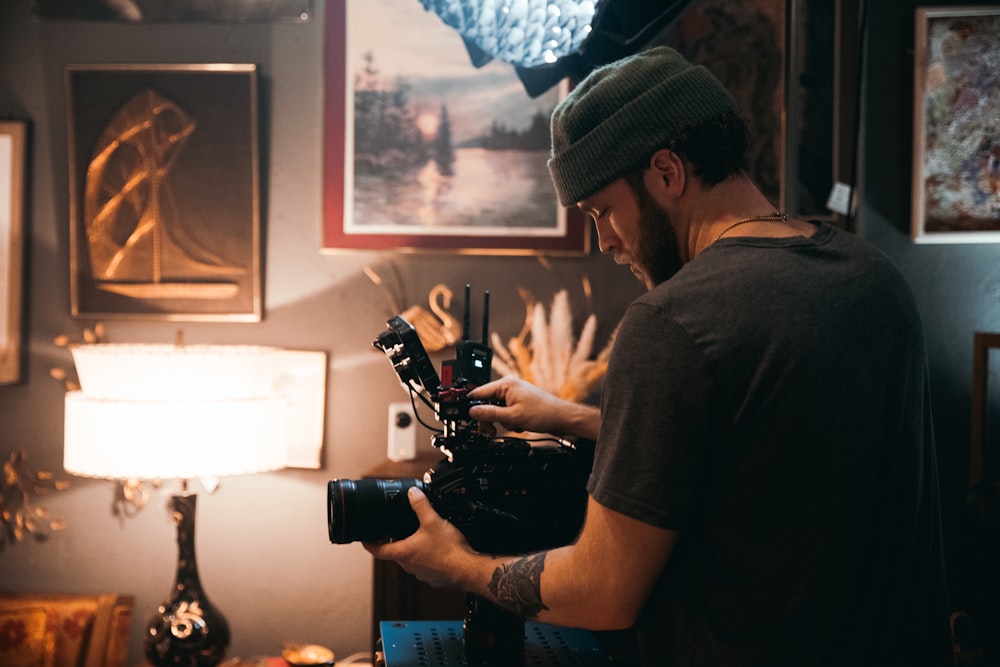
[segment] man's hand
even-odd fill
[[[406,572],[435,587],[461,587],[460,564],[465,557],[474,554],[461,532],[437,513],[424,493],[416,487],[408,489],[408,499],[419,521],[419,528],[415,533],[399,541],[379,544],[365,543],[364,547],[377,559],[397,561]]]
[[[469,417],[481,422],[498,424],[509,431],[527,431],[562,436],[574,436],[596,440],[600,422],[599,412],[596,408],[561,399],[536,386],[514,376],[508,376],[476,388],[469,392],[468,397],[474,400],[500,400],[505,405],[476,405],[469,408]]]
[[[676,532],[651,526],[603,507],[591,498],[588,502],[587,520],[577,542],[553,550],[520,556],[498,557],[474,552],[460,531],[436,513],[424,493],[415,487],[408,490],[409,501],[420,522],[418,530],[404,540],[383,544],[364,544],[365,548],[377,559],[397,561],[403,569],[425,582],[438,587],[455,587],[494,601],[513,612],[545,622],[596,630],[621,629],[632,625],[669,556],[676,538]]]

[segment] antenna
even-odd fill
[[[487,289],[484,293],[482,335],[481,342],[485,345],[489,339],[489,335],[488,331],[489,325],[489,311],[490,294]]]
[[[441,377],[443,384],[447,385],[467,383],[473,386],[478,386],[490,381],[492,370],[492,351],[487,342],[489,337],[489,291],[484,292],[483,320],[482,325],[482,342],[474,342],[470,340],[471,287],[466,283],[465,290],[465,307],[463,317],[462,340],[456,344],[456,359],[442,362],[442,372]]]
[[[462,339],[464,341],[469,341],[470,313],[471,309],[470,284],[465,284],[465,296],[463,320]]]

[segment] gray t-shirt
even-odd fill
[[[937,477],[923,335],[913,296],[901,275],[878,250],[850,234],[822,224],[812,238],[728,238],[711,246],[672,278],[633,302],[623,317],[602,393],[602,425],[588,491],[604,506],[650,524],[680,531],[675,548],[649,599],[636,627],[645,665],[713,665],[939,665],[947,658],[947,615]]]

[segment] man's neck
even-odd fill
[[[706,189],[696,188],[690,192],[690,205],[682,219],[686,222],[684,228],[677,230],[682,249],[687,256],[681,258],[685,262],[690,261],[718,240],[721,233],[735,223],[758,217],[772,216],[778,212],[747,175],[739,175]],[[740,236],[790,236],[802,233],[793,222],[784,225],[774,224],[772,219],[741,223]]]

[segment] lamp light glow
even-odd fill
[[[210,478],[262,472],[284,468],[287,456],[283,428],[286,423],[285,401],[277,391],[276,349],[260,346],[104,344],[71,346],[82,389],[66,393],[64,468],[75,475],[125,480]]]
[[[183,665],[211,666],[222,662],[231,638],[227,621],[204,593],[198,573],[194,549],[196,495],[187,493],[187,480],[263,472],[285,467],[288,455],[286,401],[280,393],[279,350],[260,346],[100,344],[70,346],[82,389],[66,394],[64,468],[77,475],[123,480],[182,479],[184,492],[171,497],[169,507],[177,525],[178,563],[173,591],[148,624],[144,641],[146,657],[156,667]]]
[[[278,445],[283,439],[281,427],[284,423],[284,400],[279,396],[215,400],[181,400],[160,401],[93,398],[78,390],[66,395],[64,468],[75,475],[125,480],[205,478],[257,473],[279,469],[285,465],[285,450]]]

